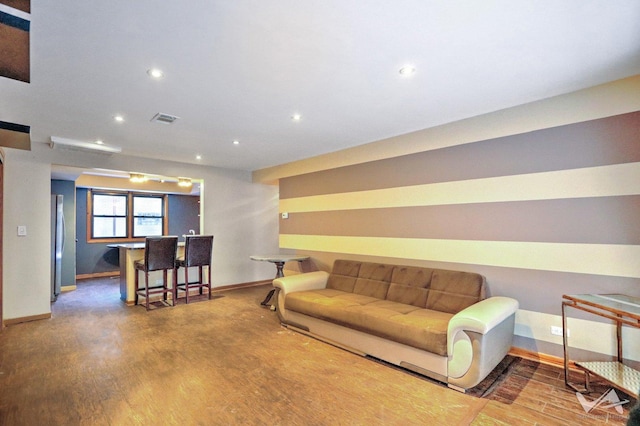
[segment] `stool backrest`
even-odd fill
[[[163,236],[161,237],[147,237],[145,240],[145,269],[149,271],[168,269],[175,269],[178,240],[178,236]]]
[[[185,238],[185,267],[210,265],[212,258],[212,250],[214,235],[187,235]]]

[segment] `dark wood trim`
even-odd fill
[[[508,353],[513,356],[517,356],[525,359],[535,361],[544,364],[560,368],[564,371],[564,360],[562,357],[552,356],[552,355],[535,352],[520,348],[512,347]],[[569,364],[569,368],[573,370],[578,370],[578,369],[574,362],[570,361]]]
[[[169,231],[169,199],[168,194],[163,194],[163,233],[164,235],[168,235]]]
[[[230,290],[243,288],[259,286],[269,284],[271,284],[273,280],[263,280],[261,281],[250,282],[228,285],[224,286],[212,287],[212,291],[214,292]]]
[[[23,317],[8,319],[3,321],[4,325],[7,326],[33,321],[41,320],[46,319],[50,319],[51,317],[51,313],[47,313],[45,314],[41,314]]]

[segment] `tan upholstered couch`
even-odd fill
[[[284,325],[362,355],[369,355],[403,367],[443,382],[460,391],[474,387],[485,378],[506,355],[511,346],[514,328],[514,317],[519,304],[516,300],[505,297],[485,297],[486,284],[483,276],[473,273],[342,260],[336,260],[331,273],[320,271],[284,277],[274,280],[274,286],[278,289],[277,310]]]

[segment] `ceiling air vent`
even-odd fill
[[[179,117],[168,114],[160,113],[158,113],[149,121],[153,122],[157,122],[167,124],[171,124],[179,118]]]

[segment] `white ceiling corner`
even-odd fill
[[[202,164],[248,170],[259,169],[341,149],[589,87],[640,73],[640,3],[636,0],[574,0],[552,1],[527,0],[445,1],[403,0],[385,1],[343,0],[202,0],[187,2],[158,2],[150,0],[95,2],[61,1],[31,3],[31,84],[0,78],[0,119],[31,126],[33,142],[46,142],[52,135],[84,141],[100,140],[123,148],[123,154],[194,163],[196,154],[203,155]],[[181,117],[169,126],[149,122],[158,111]],[[416,73],[407,79],[398,73],[404,64],[416,66]],[[151,79],[146,70],[155,67],[164,70],[164,78]],[[113,123],[113,114],[124,114],[124,123]],[[291,114],[302,113],[302,121],[292,122]]]

